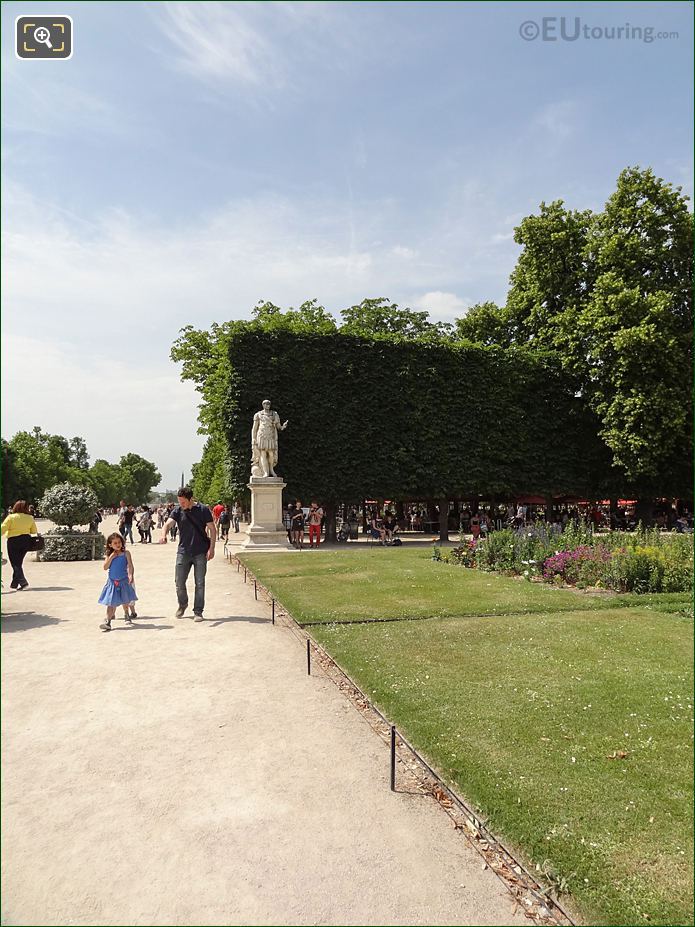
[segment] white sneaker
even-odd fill
[[[204,620],[203,616],[201,615],[197,615],[197,613],[194,617],[194,622],[203,622]]]
[[[183,618],[185,614],[186,609],[184,607],[180,607],[176,610],[175,617],[178,618]]]

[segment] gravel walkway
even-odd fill
[[[25,563],[30,589],[11,592],[9,565],[3,567],[3,654],[2,923],[10,925],[439,924],[527,924],[502,886],[430,799],[389,792],[387,749],[329,680],[307,676],[302,645],[286,630],[269,624],[269,610],[222,557],[222,543],[208,573],[205,622],[174,619],[173,545],[134,545],[139,626],[128,630],[119,618],[111,634],[98,631],[104,609],[95,605],[105,576],[98,563]]]

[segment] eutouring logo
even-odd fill
[[[564,42],[573,42],[581,40],[604,40],[616,42],[624,41],[650,44],[655,41],[679,39],[679,33],[658,31],[652,26],[633,25],[629,22],[619,25],[590,25],[583,23],[580,17],[554,17],[544,17],[538,21],[528,20],[521,23],[519,27],[519,34],[525,41]]]

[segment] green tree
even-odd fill
[[[330,333],[337,329],[335,320],[315,298],[302,303],[298,309],[291,308],[285,311],[270,302],[261,302],[253,309],[253,317],[263,330],[268,331],[280,329],[298,332]]]
[[[124,484],[123,473],[118,465],[112,464],[103,459],[97,459],[87,473],[87,477],[91,486],[96,493],[100,506],[116,505],[124,495]]]
[[[525,345],[534,350],[551,351],[575,383],[577,392],[598,417],[600,433],[612,455],[613,466],[635,490],[648,495],[689,494],[690,450],[692,446],[692,416],[689,396],[692,359],[692,216],[682,191],[654,175],[653,171],[628,168],[618,178],[617,187],[600,214],[567,210],[561,201],[540,205],[539,214],[523,219],[514,236],[523,249],[511,277],[506,307],[500,308],[490,303],[481,304],[456,323],[456,335],[484,344]]]
[[[452,337],[456,340],[462,340],[487,345],[496,345],[507,346],[513,343],[513,327],[507,317],[506,310],[501,308],[494,302],[488,301],[471,306],[466,315],[455,320],[453,333]]]
[[[340,329],[343,334],[367,337],[382,336],[397,336],[408,339],[437,338],[449,333],[447,326],[431,322],[427,311],[401,308],[384,297],[364,299],[362,302],[341,311],[343,322]]]
[[[15,492],[18,498],[22,498],[35,503],[48,487],[67,478],[69,465],[69,444],[63,437],[46,434],[39,428],[34,428],[31,432],[21,431],[14,435],[8,443],[12,458],[14,485]]]
[[[89,456],[86,443],[83,438],[76,436],[69,440],[68,444],[69,450],[69,463],[74,467],[78,469],[85,470],[89,469]]]
[[[7,440],[1,438],[2,448],[2,506],[5,508],[12,504],[19,498],[16,476],[15,453]]]
[[[232,500],[229,484],[229,475],[225,443],[221,437],[217,436],[208,438],[204,448],[201,461],[193,467],[193,481],[192,486],[196,498],[204,502],[213,504],[219,501],[229,504]]]
[[[135,504],[142,503],[148,500],[150,492],[161,480],[161,475],[153,463],[134,453],[128,453],[120,458],[119,465],[122,481],[123,494],[127,501]]]
[[[602,420],[602,434],[615,459],[630,477],[655,487],[671,484],[672,491],[689,486],[689,459],[692,446],[692,409],[690,399],[692,363],[692,216],[688,208],[688,197],[649,170],[628,167],[618,178],[617,188],[594,223],[585,249],[596,280],[572,327],[566,326],[566,364],[582,381],[588,400]]]
[[[552,348],[558,348],[558,339],[563,343],[565,330],[571,326],[574,315],[586,300],[594,279],[594,271],[586,256],[587,241],[594,217],[591,211],[566,210],[561,200],[547,205],[541,202],[539,215],[526,217],[515,231],[515,241],[524,247],[510,278],[510,287],[504,314],[507,318],[511,341],[522,344],[531,342]]]

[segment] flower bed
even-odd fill
[[[434,558],[471,568],[520,575],[530,581],[536,579],[560,585],[603,588],[635,593],[686,592],[693,589],[693,542],[688,536],[667,534],[640,528],[634,533],[616,532],[594,537],[587,525],[569,526],[561,533],[556,533],[542,525],[517,530],[507,529],[492,533],[488,538],[475,541],[463,541],[461,546],[447,551],[438,550]]]

